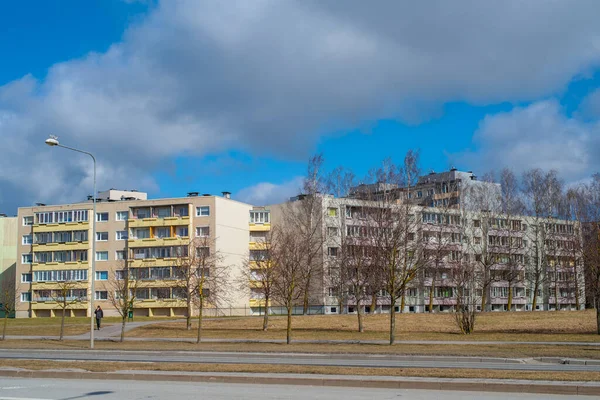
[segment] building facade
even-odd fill
[[[5,280],[13,280],[16,272],[17,248],[17,217],[9,217],[3,214],[0,214],[0,288],[1,288]]]
[[[183,316],[188,312],[174,272],[179,258],[185,255],[193,240],[204,238],[208,251],[218,253],[220,262],[228,268],[228,275],[232,282],[239,279],[243,261],[247,255],[249,230],[248,217],[251,206],[231,199],[226,192],[223,197],[190,193],[188,197],[168,199],[147,200],[146,193],[112,190],[100,193],[94,216],[92,201],[75,204],[19,208],[18,214],[16,279],[20,296],[17,306],[17,317],[54,317],[61,308],[57,303],[58,293],[65,289],[65,282],[69,282],[68,293],[68,316],[90,316],[91,295],[95,305],[101,305],[107,315],[115,315],[116,311],[109,300],[115,287],[114,282],[123,278],[123,271],[130,268],[137,283],[135,289],[134,315],[143,316]],[[232,283],[226,306],[231,310],[239,310],[248,306],[248,293]],[[95,275],[91,276],[91,258],[95,258]],[[92,217],[96,222],[96,235],[92,237]],[[95,254],[92,254],[92,241],[95,241]],[[91,279],[96,287],[91,294]]]
[[[410,228],[409,239],[420,264],[405,291],[402,311],[400,304],[396,306],[395,312],[439,312],[455,310],[459,283],[454,276],[458,267],[472,266],[476,275],[471,284],[478,301],[477,310],[494,311],[560,310],[584,309],[585,305],[585,287],[583,265],[582,231],[576,222],[556,219],[539,219],[523,216],[510,216],[488,211],[480,212],[448,208],[410,206]],[[340,263],[352,263],[343,254],[358,244],[368,242],[370,229],[377,228],[369,217],[369,210],[381,207],[381,203],[354,199],[341,199],[324,196],[323,205],[323,232],[324,238],[323,255],[326,272],[323,276],[323,301],[326,313],[353,313],[359,307],[366,312],[390,312],[390,297],[379,287],[373,287],[370,295],[361,297],[359,302],[350,294],[340,295],[339,279],[330,275],[339,268],[352,268],[352,265],[340,265]]]

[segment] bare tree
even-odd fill
[[[327,190],[327,182],[322,170],[324,159],[322,155],[318,154],[310,158],[308,163],[307,174],[303,182],[302,194],[297,201],[288,203],[285,212],[288,223],[296,226],[297,238],[304,248],[305,255],[301,271],[303,307],[303,314],[307,314],[309,310],[310,296],[313,291],[314,284],[318,281],[322,282],[323,264],[323,250],[325,238],[323,228],[326,210],[323,204],[323,195]]]
[[[114,278],[108,281],[108,300],[118,313],[121,319],[121,325],[120,342],[123,342],[125,338],[126,324],[129,312],[133,312],[136,301],[137,291],[141,282],[142,276],[139,272],[141,268],[132,268],[126,257],[120,264],[120,268],[110,271]],[[143,267],[142,270],[147,268]]]
[[[595,174],[590,183],[586,185],[582,185],[581,190],[583,196],[583,208],[584,212],[582,220],[583,221],[584,247],[584,262],[586,289],[596,311],[597,332],[600,336],[600,174]]]
[[[62,341],[64,336],[64,331],[65,319],[67,311],[72,305],[79,303],[85,300],[85,294],[86,290],[80,282],[70,279],[66,279],[63,281],[56,282],[55,288],[47,291],[52,301],[56,302],[57,306],[61,311],[61,325],[60,329],[59,340]],[[89,297],[90,303],[91,305],[91,297]],[[94,295],[92,292],[90,296]]]
[[[473,211],[470,215],[470,221],[464,218],[463,223],[470,225],[471,233],[472,237],[468,244],[469,250],[473,257],[477,287],[481,292],[480,298],[482,311],[489,311],[489,306],[491,303],[491,287],[495,277],[492,270],[496,262],[496,257],[491,246],[489,244],[490,233],[493,227],[494,222],[498,217],[500,209],[501,197],[500,193],[486,190],[483,186],[473,186],[466,187],[464,195],[473,206]],[[486,183],[490,184],[495,182],[493,172],[489,172],[481,179]]]
[[[291,344],[292,324],[292,318],[293,308],[296,302],[301,296],[303,292],[303,269],[306,255],[303,243],[298,240],[296,231],[294,226],[284,219],[277,225],[272,227],[271,234],[271,254],[272,268],[274,269],[273,292],[274,299],[285,307],[287,312],[286,339],[287,344]]]
[[[178,263],[175,275],[179,283],[180,295],[185,296],[188,306],[188,321],[193,312],[192,306],[198,310],[197,344],[201,342],[204,311],[207,306],[217,308],[229,299],[229,267],[223,264],[223,256],[216,250],[215,241],[205,237],[192,239],[187,250],[178,256]]]
[[[18,293],[15,280],[13,275],[12,279],[9,277],[4,277],[0,286],[0,309],[4,314],[4,318],[2,336],[2,340],[5,340],[6,336],[6,331],[7,327],[8,319],[16,310],[17,298],[19,294]]]
[[[525,211],[531,218],[531,225],[527,232],[527,238],[531,244],[527,256],[526,275],[532,291],[532,311],[537,309],[539,293],[547,282],[549,266],[545,243],[548,232],[546,231],[547,221],[555,212],[562,189],[562,184],[558,178],[556,171],[545,172],[540,169],[532,169],[525,172],[521,179],[521,185],[526,207]]]
[[[501,203],[503,216],[494,221],[493,226],[495,235],[488,238],[490,244],[494,246],[494,252],[496,255],[497,271],[497,279],[504,282],[508,285],[508,291],[507,310],[511,312],[513,304],[515,285],[524,283],[524,248],[522,222],[519,216],[522,215],[524,207],[520,194],[517,179],[513,171],[505,168],[501,171],[500,180],[502,190]]]
[[[248,259],[244,263],[244,268],[240,277],[239,282],[240,288],[246,289],[250,283],[251,289],[251,295],[258,295],[259,299],[264,302],[263,331],[268,331],[268,325],[271,301],[273,301],[273,288],[276,270],[273,266],[273,261],[271,232],[265,232],[265,237],[255,243],[255,248],[250,250]]]
[[[389,340],[390,344],[394,344],[395,338],[396,318],[395,313],[396,304],[400,301],[400,307],[404,307],[406,289],[418,276],[423,266],[421,253],[416,238],[418,223],[415,213],[415,208],[405,201],[394,196],[392,188],[404,187],[405,195],[409,196],[418,177],[418,152],[409,151],[405,157],[403,167],[398,167],[389,160],[384,161],[383,165],[373,174],[380,189],[369,201],[371,205],[364,213],[369,234],[376,250],[373,256],[374,265],[381,270],[382,286],[390,300],[390,323]]]

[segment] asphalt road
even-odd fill
[[[519,360],[467,357],[430,357],[383,355],[347,354],[302,354],[266,353],[210,352],[168,351],[151,351],[76,350],[3,349],[0,353],[0,359],[55,360],[99,361],[120,362],[163,362],[186,363],[223,364],[259,364],[345,367],[398,368],[454,368],[481,369],[539,371],[600,371],[600,365],[588,365],[543,363],[530,360],[526,362]]]
[[[193,400],[202,399],[239,399],[258,400],[281,399],[321,399],[325,400],[340,399],[350,400],[369,399],[400,399],[423,400],[437,399],[454,400],[508,400],[512,399],[531,400],[563,400],[571,397],[567,396],[542,394],[489,393],[446,391],[388,389],[328,387],[272,385],[260,385],[209,383],[165,382],[140,382],[108,380],[30,379],[20,378],[0,378],[0,400],[73,400],[85,399],[110,400],[161,399]],[[595,397],[580,396],[582,399]]]

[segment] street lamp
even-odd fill
[[[57,136],[50,135],[50,137],[44,142],[48,145],[52,147],[56,146],[88,155],[92,158],[93,162],[93,204],[92,227],[92,252],[91,275],[90,311],[90,348],[94,349],[94,313],[95,279],[95,272],[96,244],[95,246],[96,238],[96,164],[96,159],[91,153],[59,144]]]

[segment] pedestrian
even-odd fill
[[[97,306],[97,309],[94,311],[96,319],[97,330],[100,330],[101,322],[102,317],[103,319],[103,311],[100,306]]]

